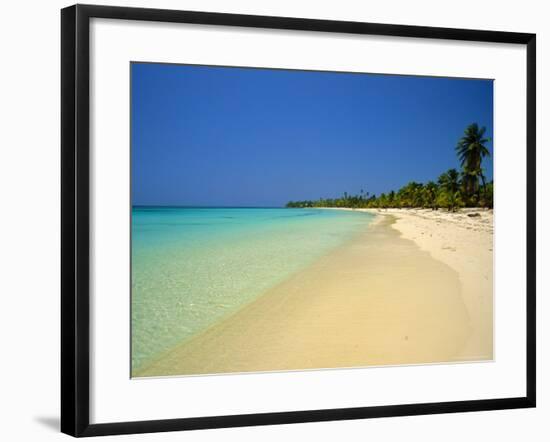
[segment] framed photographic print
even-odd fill
[[[535,34],[166,10],[77,5],[62,10],[62,431],[73,437],[535,407]]]

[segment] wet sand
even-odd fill
[[[462,209],[456,212],[449,212],[445,210],[413,209],[390,209],[381,212],[371,211],[373,213],[384,213],[397,218],[393,227],[402,233],[403,237],[412,240],[423,250],[427,251],[436,259],[447,264],[458,273],[461,285],[461,294],[469,314],[472,332],[461,354],[462,360],[482,360],[493,359],[493,214],[493,210],[477,209]]]
[[[267,292],[258,299],[226,319],[173,349],[148,366],[133,374],[138,377],[260,371],[295,370],[327,368],[462,361],[475,329],[470,312],[462,294],[461,280],[457,271],[418,246],[413,240],[404,238],[395,227],[396,216],[380,216],[369,228],[351,241],[321,258],[312,265]],[[492,349],[491,354],[476,359],[491,359]]]

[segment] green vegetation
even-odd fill
[[[396,191],[381,194],[377,196],[361,190],[359,195],[348,195],[346,191],[341,198],[298,201],[289,201],[285,207],[294,208],[321,207],[372,208],[429,208],[435,210],[442,207],[452,212],[461,207],[493,207],[493,181],[487,183],[482,167],[482,160],[490,155],[487,145],[490,139],[485,137],[486,128],[474,123],[466,128],[456,147],[456,151],[461,167],[461,173],[453,168],[441,174],[436,182],[430,181],[424,184],[412,181]]]

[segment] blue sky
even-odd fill
[[[493,137],[493,81],[481,80],[239,68],[133,63],[131,69],[132,205],[247,206],[281,206],[290,200],[316,199],[358,193],[361,189],[376,194],[398,188],[412,180],[422,182],[433,180],[449,168],[459,167],[454,148],[467,125],[474,122],[487,127],[487,136]],[[492,179],[492,158],[484,161],[487,176]]]

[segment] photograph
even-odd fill
[[[219,0],[48,2],[6,2],[3,12],[2,127],[2,250],[4,254],[1,330],[3,356],[0,395],[4,415],[0,439],[9,442],[67,442],[69,437],[108,442],[385,442],[540,442],[549,432],[550,382],[540,382],[541,373],[549,372],[550,306],[544,295],[550,288],[550,234],[543,234],[550,217],[550,154],[543,152],[550,139],[550,63],[550,17],[543,2],[442,1],[338,2]]]
[[[493,362],[493,160],[495,149],[493,134],[493,80],[368,73],[176,64],[134,61],[130,63],[131,247],[131,378],[433,364]]]

